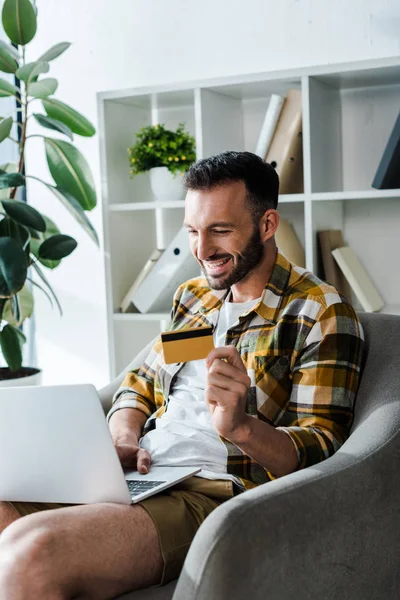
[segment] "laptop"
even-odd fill
[[[146,475],[130,469],[123,469],[114,446],[101,403],[94,386],[89,384],[76,385],[12,387],[0,389],[0,500],[78,504],[109,502],[132,504],[168,488],[199,472],[202,468],[173,466],[165,467],[152,466]]]

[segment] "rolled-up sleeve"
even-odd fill
[[[329,457],[340,448],[349,435],[353,419],[353,408],[359,382],[364,344],[364,337],[361,325],[352,306],[344,302],[321,308],[321,312],[312,327],[295,361],[292,372],[292,389],[285,420],[285,427],[276,427],[287,434],[291,439],[296,449],[299,462],[298,468],[308,467]]]
[[[143,365],[139,368],[131,371],[127,373],[120,387],[114,395],[112,402],[112,406],[107,416],[108,421],[112,414],[118,410],[125,408],[134,408],[142,411],[148,419],[157,409],[155,399],[155,383],[156,369],[158,358],[158,347],[160,343],[158,340]]]

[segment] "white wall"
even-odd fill
[[[53,63],[51,73],[61,82],[56,96],[78,109],[97,125],[96,93],[100,91],[237,74],[400,55],[400,3],[396,0],[260,0],[70,0],[37,0],[39,24],[37,36],[28,47],[28,60],[33,60],[53,44],[62,41],[72,41],[73,47]],[[52,196],[37,183],[29,185],[29,200],[55,220],[63,232],[76,237],[80,247],[49,277],[65,309],[63,318],[49,308],[46,298],[36,293],[37,347],[39,365],[45,370],[45,383],[90,381],[99,387],[108,381],[104,280],[102,255]],[[46,163],[40,140],[31,139],[27,154],[27,171],[48,178]],[[100,197],[100,182],[98,140],[76,137],[76,142],[87,158],[94,173]],[[102,233],[100,206],[90,215],[97,230]]]

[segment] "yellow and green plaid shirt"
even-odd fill
[[[364,340],[361,325],[352,306],[334,288],[311,273],[288,262],[284,256],[278,253],[272,274],[258,304],[252,309],[242,314],[237,325],[228,330],[225,343],[237,347],[251,380],[246,406],[246,413],[270,424],[290,436],[297,450],[300,468],[310,466],[331,456],[348,437],[353,417],[353,406],[358,385]],[[160,338],[158,339],[145,362],[139,369],[128,373],[114,397],[110,414],[121,408],[132,407],[141,410],[148,418],[144,430],[144,434],[155,427],[155,421],[168,409],[169,393],[175,377],[184,363],[165,365]],[[184,283],[176,292],[171,317],[171,330],[210,325],[215,327],[220,309],[228,291],[211,290],[203,276]],[[222,437],[228,451],[227,472],[240,478],[245,488],[250,488],[275,478],[274,474],[243,453],[240,449]]]

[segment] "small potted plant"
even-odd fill
[[[128,149],[131,179],[140,173],[149,171],[151,188],[155,198],[161,200],[180,199],[183,195],[182,176],[196,159],[195,140],[185,129],[184,123],[180,123],[176,131],[166,129],[164,125],[160,124],[144,127],[136,134],[136,143]]]
[[[62,234],[55,223],[26,202],[25,185],[28,178],[41,182],[76,219],[94,242],[98,244],[97,234],[85,213],[96,206],[97,199],[92,174],[84,157],[74,145],[62,139],[29,132],[30,124],[33,120],[48,131],[56,132],[73,141],[73,134],[92,137],[95,132],[93,125],[79,113],[53,96],[58,86],[57,79],[44,76],[50,69],[50,63],[71,46],[66,42],[56,44],[34,62],[25,63],[25,47],[35,36],[37,25],[36,11],[30,0],[5,0],[2,9],[3,27],[12,44],[0,40],[0,71],[12,76],[15,84],[0,76],[0,98],[15,98],[15,107],[11,114],[0,117],[0,144],[9,138],[18,145],[19,164],[9,163],[0,167],[0,352],[7,366],[0,368],[0,387],[15,385],[30,385],[39,383],[40,369],[22,366],[22,347],[26,339],[21,328],[24,321],[32,315],[33,307],[32,285],[38,288],[61,310],[60,304],[45,275],[45,269],[53,269],[76,248],[77,242],[72,237]],[[49,184],[25,170],[24,158],[27,144],[32,137],[43,138],[50,173],[54,181]],[[39,102],[45,112],[37,112]]]

